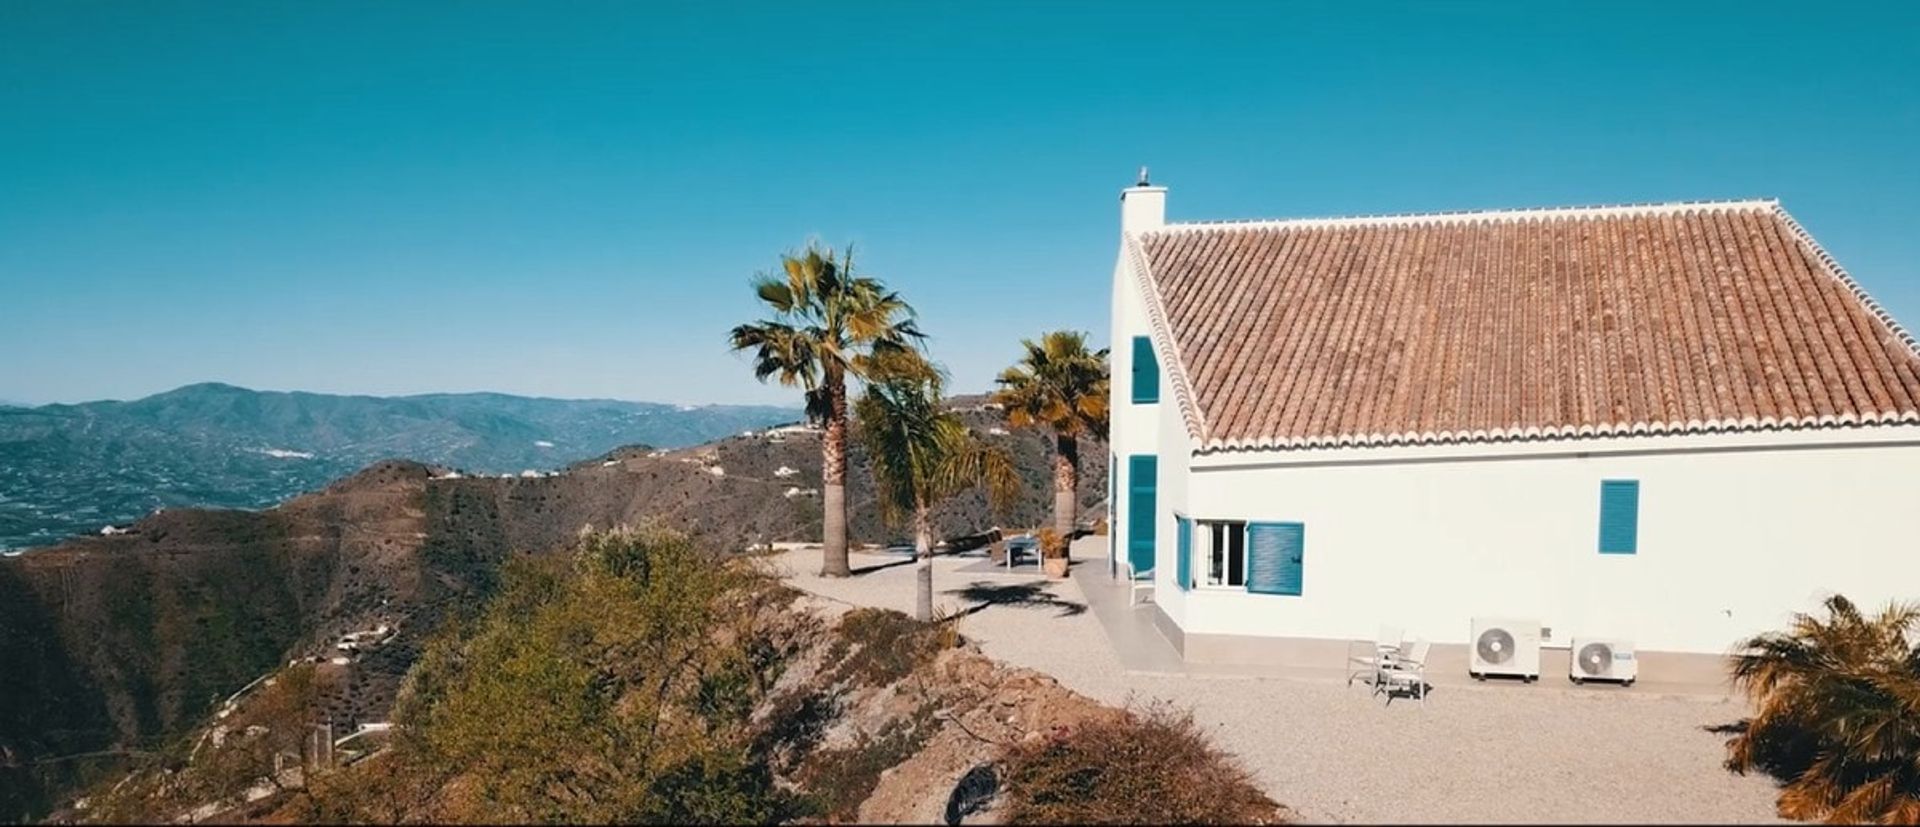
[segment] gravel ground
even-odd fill
[[[1740,719],[1744,707],[1734,700],[1621,693],[1613,696],[1533,687],[1484,686],[1450,687],[1432,694],[1425,709],[1407,701],[1385,706],[1364,688],[1329,679],[1165,675],[1127,672],[1092,610],[1074,612],[1087,601],[1078,583],[1070,580],[1047,583],[1048,598],[989,606],[964,618],[962,632],[995,659],[1049,673],[1076,691],[1110,704],[1142,706],[1159,702],[1190,710],[1219,746],[1236,755],[1270,796],[1314,822],[1774,822],[1775,787],[1765,778],[1736,776],[1722,769],[1723,738],[1704,729]],[[774,559],[795,587],[842,602],[911,611],[914,596],[913,565],[890,565],[844,581],[818,578],[819,551],[799,548]],[[954,610],[978,604],[955,590],[1033,582],[1035,578],[954,573],[974,560],[936,559],[936,602]],[[856,555],[855,569],[903,559],[884,555]]]

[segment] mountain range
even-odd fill
[[[46,545],[72,535],[99,532],[103,526],[122,524],[164,507],[262,508],[333,481],[378,460],[400,458],[487,475],[553,470],[625,446],[682,447],[801,418],[798,408],[717,405],[695,406],[609,400],[565,400],[482,393],[382,397],[258,391],[217,383],[191,385],[138,400],[0,408],[0,551]]]
[[[460,474],[442,465],[386,460],[263,510],[172,508],[140,518],[112,536],[83,536],[0,562],[0,775],[0,823],[38,818],[83,789],[115,777],[134,758],[191,748],[182,738],[205,722],[225,697],[292,660],[335,659],[345,636],[383,628],[392,633],[377,649],[351,661],[346,679],[320,701],[321,712],[343,731],[389,720],[397,693],[431,636],[490,594],[503,562],[517,555],[563,552],[589,527],[650,524],[685,532],[704,547],[725,553],[778,541],[818,541],[821,527],[820,433],[783,429],[722,438],[673,450],[626,446],[536,477]],[[950,498],[934,509],[936,535],[949,540],[972,536],[991,526],[1036,526],[1052,508],[1051,436],[1036,429],[1007,429],[1004,413],[977,396],[948,400],[971,431],[1009,450],[1021,480],[1018,494],[1005,510],[993,510],[979,490]],[[881,519],[867,456],[857,441],[849,450],[849,534],[859,543],[898,543],[906,531]],[[1082,440],[1079,515],[1084,522],[1099,518],[1108,487],[1106,444],[1090,437]],[[83,486],[69,491],[81,503]]]

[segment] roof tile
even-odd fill
[[[1173,367],[1190,425],[1207,448],[1387,442],[1621,432],[1664,433],[1715,427],[1787,426],[1839,422],[1920,421],[1920,352],[1775,202],[1732,203],[1236,224],[1173,225],[1133,238],[1157,298],[1159,334],[1181,359]]]

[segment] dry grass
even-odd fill
[[[828,652],[828,661],[839,664],[830,675],[830,683],[846,681],[852,686],[879,687],[895,683],[931,661],[943,650],[957,645],[958,639],[952,623],[924,623],[896,611],[862,608],[847,613],[841,620],[836,641]]]

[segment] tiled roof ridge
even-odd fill
[[[1167,321],[1160,289],[1153,279],[1149,263],[1136,233],[1126,231],[1123,235],[1123,244],[1132,271],[1146,307],[1153,338],[1164,345],[1168,358],[1163,372],[1172,380],[1176,402],[1181,412],[1189,436],[1198,444],[1207,444],[1207,428],[1193,391],[1185,360]]]
[[[1866,309],[1873,316],[1886,326],[1890,333],[1916,355],[1920,357],[1920,341],[1896,319],[1861,285],[1850,274],[1789,212],[1775,201],[1774,212],[1796,239],[1802,245],[1820,262],[1830,275],[1837,279]]]
[[[1169,223],[1146,233],[1167,234],[1218,229],[1313,229],[1335,227],[1450,224],[1455,223],[1573,219],[1673,214],[1702,210],[1774,210],[1784,213],[1777,198],[1751,198],[1575,206],[1560,206],[1321,217],[1274,219],[1232,219]]]

